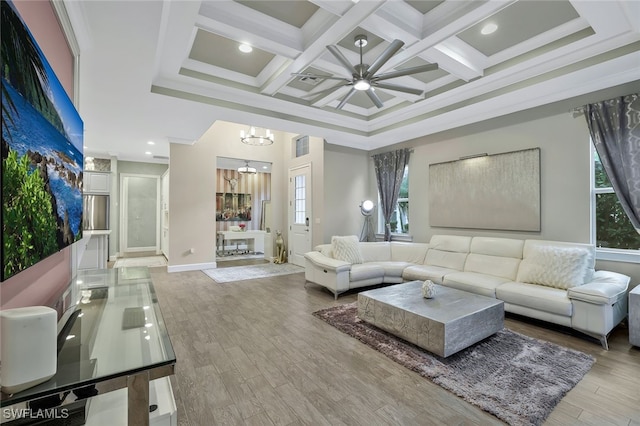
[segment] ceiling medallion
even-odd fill
[[[240,130],[240,137],[241,141],[245,144],[255,146],[265,146],[270,145],[274,143],[274,134],[267,128],[264,135],[260,135],[256,134],[256,128],[252,125],[247,135],[244,130]]]

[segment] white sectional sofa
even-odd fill
[[[306,254],[305,278],[309,282],[321,285],[333,292],[337,300],[339,294],[351,289],[374,285],[429,279],[438,284],[499,299],[505,301],[505,311],[569,327],[599,339],[607,349],[607,334],[627,316],[629,276],[608,271],[595,271],[595,247],[591,245],[552,241],[442,235],[434,235],[429,243],[379,242],[358,242],[357,237],[333,237],[332,244],[323,244]]]

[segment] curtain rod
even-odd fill
[[[586,109],[584,106],[580,106],[575,108],[574,108],[569,111],[570,112],[573,114],[573,118],[577,118],[581,116],[585,113]]]
[[[413,153],[414,152],[414,148],[408,148],[410,153]],[[378,155],[376,154],[372,154],[371,153],[370,158],[374,156],[374,155]],[[387,151],[384,153],[389,152],[393,152],[391,151]]]

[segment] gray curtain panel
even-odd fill
[[[405,167],[408,164],[411,151],[407,148],[375,155],[373,157],[378,189],[381,201],[380,206],[384,218],[385,224],[384,241],[390,241],[391,237],[390,226],[389,222],[397,203],[398,198]]]
[[[584,106],[585,115],[592,139],[605,171],[622,206],[636,230],[640,233],[640,94],[636,93]]]

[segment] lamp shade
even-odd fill
[[[366,200],[362,202],[360,206],[361,212],[364,216],[370,216],[373,212],[375,205],[372,200]]]

